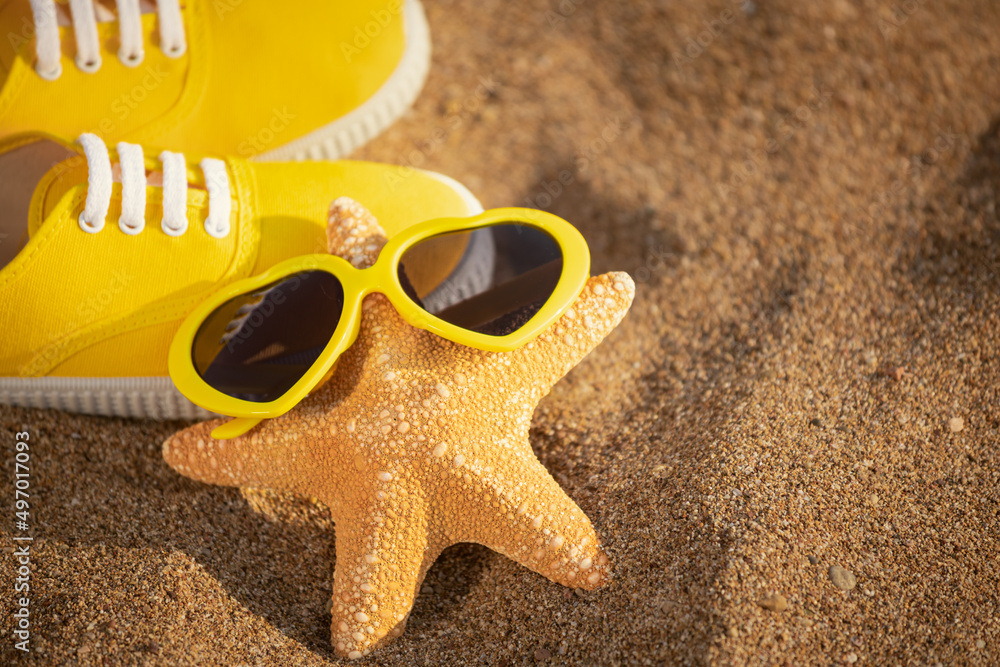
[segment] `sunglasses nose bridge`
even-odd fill
[[[351,287],[360,302],[368,295],[378,293],[388,296],[392,287],[392,278],[394,263],[384,258],[384,254],[370,267],[355,270]]]

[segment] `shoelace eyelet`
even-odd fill
[[[206,221],[205,228],[206,233],[207,233],[214,238],[219,239],[225,238],[230,233],[230,228],[228,224],[224,225],[217,229],[213,229]]]
[[[184,226],[177,228],[171,227],[164,219],[161,223],[161,228],[163,232],[169,236],[174,237],[179,237],[186,233],[188,228],[186,224]]]
[[[91,234],[95,234],[103,230],[106,221],[102,220],[97,224],[92,224],[91,222],[87,221],[83,212],[81,212],[78,221],[79,225],[83,231]]]
[[[144,52],[140,51],[136,53],[125,53],[121,50],[119,50],[118,57],[121,63],[125,66],[131,68],[139,66],[144,61]]]
[[[76,61],[77,68],[87,74],[92,74],[97,72],[100,68],[102,64],[102,61],[100,57],[89,61],[85,61],[81,58],[77,56]]]
[[[39,67],[39,63],[36,61],[34,68],[36,73],[43,79],[47,81],[54,81],[60,78],[63,70],[62,69],[61,63],[57,64],[54,68],[48,71],[44,71]]]
[[[121,231],[128,235],[132,236],[140,234],[144,230],[145,224],[135,226],[131,226],[126,224],[123,220],[119,219],[119,227]]]

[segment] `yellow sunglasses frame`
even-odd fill
[[[360,328],[361,303],[371,293],[383,293],[407,322],[456,343],[487,351],[501,352],[514,350],[531,341],[566,311],[582,290],[589,276],[590,258],[588,246],[579,231],[565,220],[541,210],[518,208],[498,208],[467,218],[444,218],[419,223],[400,232],[386,243],[374,264],[367,269],[357,269],[340,257],[328,254],[313,254],[285,260],[259,275],[237,281],[220,290],[190,313],[175,334],[169,352],[168,371],[177,389],[195,404],[207,410],[236,418],[211,433],[216,439],[227,439],[244,434],[264,419],[281,416],[300,402],[330,374],[339,356],[355,342]],[[530,226],[548,233],[559,245],[563,254],[562,272],[552,294],[543,306],[524,326],[506,336],[493,336],[464,329],[438,318],[421,308],[406,295],[399,281],[397,267],[406,251],[426,239],[444,234],[468,231],[504,223]],[[327,345],[308,371],[284,394],[273,401],[261,403],[234,398],[213,388],[197,373],[192,356],[196,336],[205,320],[217,309],[230,300],[298,273],[316,270],[330,273],[340,281],[344,292],[344,303],[340,320]]]

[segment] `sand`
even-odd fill
[[[433,72],[414,110],[356,157],[430,167],[463,180],[489,206],[534,203],[578,224],[592,246],[594,272],[628,269],[638,284],[636,303],[623,325],[543,400],[534,418],[533,443],[539,458],[595,523],[616,566],[616,580],[603,590],[579,596],[480,546],[454,546],[431,569],[404,636],[366,661],[378,665],[676,664],[995,664],[1000,661],[1000,456],[998,200],[1000,165],[1000,8],[992,1],[671,2],[428,2],[435,47]],[[13,479],[13,433],[27,429],[33,446],[32,663],[335,665],[328,629],[334,530],[326,510],[303,499],[200,485],[176,475],[161,460],[160,443],[182,423],[140,422],[1,408],[4,478]],[[6,553],[0,571],[3,605],[0,663],[14,658],[9,613],[15,563]],[[843,591],[829,578],[832,565],[852,573],[856,586]],[[12,517],[0,522],[3,548],[9,552]]]

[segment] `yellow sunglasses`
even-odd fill
[[[418,223],[390,239],[371,268],[357,269],[340,257],[323,253],[289,259],[256,276],[235,282],[213,295],[186,318],[172,341],[167,365],[174,384],[189,400],[207,410],[236,418],[214,430],[212,436],[223,440],[243,435],[263,419],[277,417],[289,411],[326,379],[339,356],[357,339],[362,299],[370,293],[383,293],[407,322],[456,343],[483,350],[500,352],[517,349],[536,337],[571,305],[589,277],[589,250],[581,234],[564,219],[535,209],[501,208],[467,218],[447,218]],[[470,278],[455,286],[445,280],[462,262],[475,262]]]

